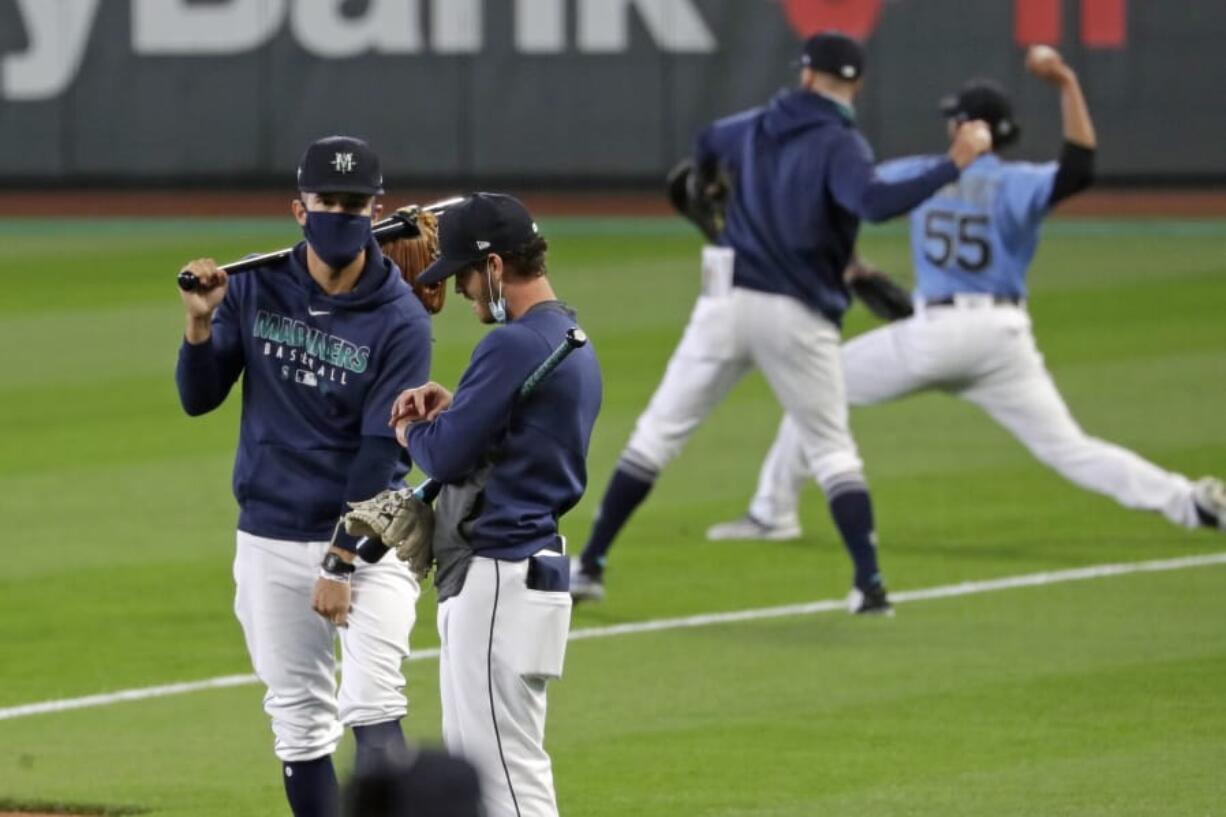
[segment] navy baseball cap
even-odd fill
[[[539,231],[529,212],[519,200],[507,194],[479,192],[470,195],[462,202],[444,211],[439,218],[439,257],[416,279],[419,285],[435,284],[483,260],[491,253],[500,254],[519,249],[537,237]]]
[[[863,46],[857,40],[839,32],[830,31],[813,35],[805,42],[799,62],[799,67],[806,67],[818,72],[825,73],[846,81],[855,81],[862,76],[865,66],[865,52]]]
[[[331,136],[316,141],[307,148],[299,163],[297,173],[298,187],[301,192],[316,193],[353,193],[373,196],[383,194],[383,177],[379,158],[364,140],[348,136]]]
[[[992,80],[977,79],[966,83],[958,93],[944,97],[940,102],[940,113],[945,116],[961,122],[979,120],[986,122],[991,130],[994,144],[1000,148],[1017,140],[1020,134],[1020,128],[1014,116],[1012,103],[1004,88]]]

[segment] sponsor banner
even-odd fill
[[[868,40],[870,57],[866,90],[858,107],[860,123],[883,157],[942,149],[945,131],[934,112],[936,100],[969,77],[992,76],[1014,90],[1024,131],[1020,154],[1034,159],[1055,156],[1060,138],[1057,96],[1025,73],[1019,58],[1024,45],[1043,42],[1059,46],[1082,75],[1102,138],[1101,169],[1108,175],[1198,178],[1226,168],[1226,115],[1216,83],[1226,70],[1218,44],[1226,34],[1226,4],[1185,0],[611,0],[0,0],[0,178],[20,179],[288,180],[303,146],[323,134],[346,132],[368,137],[383,156],[391,182],[400,185],[459,181],[652,180],[687,150],[695,130],[709,120],[767,100],[777,88],[795,81],[792,63],[803,35],[832,27]]]

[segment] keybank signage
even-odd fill
[[[235,55],[259,49],[286,27],[304,50],[318,57],[336,59],[372,54],[474,54],[484,49],[486,0],[367,0],[360,14],[346,14],[347,0],[130,0],[131,47],[134,54],[151,57]],[[678,53],[707,53],[716,50],[716,39],[693,0],[491,0],[512,3],[513,25],[508,35],[519,53],[544,55],[574,51],[592,54],[616,54],[628,50],[634,18],[661,51]],[[63,94],[77,76],[103,0],[15,0],[25,31],[26,49],[0,59],[3,97],[13,101],[51,100]]]
[[[505,35],[520,54],[619,54],[629,49],[632,28],[637,25],[661,52],[703,54],[717,51],[717,41],[696,0],[367,0],[362,4],[345,0],[129,0],[131,52],[146,57],[235,55],[259,49],[285,28],[306,52],[321,58],[340,59],[373,54],[476,54],[485,48],[487,2],[509,6],[513,22]],[[0,91],[6,99],[17,101],[48,100],[60,96],[76,78],[103,2],[111,11],[125,0],[6,0],[15,3],[25,27],[25,49],[0,58]],[[727,0],[754,9],[754,14],[779,14],[799,37],[824,29],[839,29],[865,40],[872,35],[889,7],[899,5],[902,0]],[[1064,41],[1065,0],[1012,0],[1012,5],[1001,2],[999,12],[1012,14],[1015,40],[1019,45],[1042,43],[1058,45]],[[1068,0],[1078,11],[1081,44],[1093,48],[1121,49],[1127,45],[1128,0]]]

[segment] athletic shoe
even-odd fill
[[[878,615],[890,617],[894,616],[894,609],[889,600],[885,586],[880,583],[866,589],[853,587],[847,599],[848,611],[854,615]]]
[[[590,601],[595,602],[602,601],[605,596],[605,589],[603,583],[603,571],[589,572],[578,558],[572,558],[570,562],[570,593],[574,602]]]
[[[1205,525],[1226,530],[1226,485],[1221,480],[1211,477],[1204,477],[1196,482],[1194,486],[1194,502]]]
[[[795,522],[779,525],[770,525],[760,521],[750,514],[733,521],[712,525],[706,532],[706,538],[710,541],[740,540],[785,541],[799,539],[802,534],[800,526]]]

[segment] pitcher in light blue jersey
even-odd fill
[[[1214,477],[1194,481],[1167,471],[1118,446],[1088,436],[1075,421],[1057,389],[1037,347],[1026,308],[1027,274],[1039,242],[1042,220],[1058,204],[1092,182],[1096,135],[1075,73],[1050,48],[1036,48],[1026,60],[1030,71],[1060,89],[1065,141],[1059,161],[1042,164],[1008,161],[993,152],[980,158],[911,214],[911,249],[916,276],[915,315],[855,338],[843,346],[843,364],[850,405],[869,405],[932,389],[946,391],[980,406],[1028,448],[1035,457],[1078,486],[1110,497],[1126,507],[1159,512],[1179,526],[1226,528],[1226,486]],[[761,472],[757,491],[746,517],[710,528],[708,539],[786,539],[800,536],[796,499],[809,471],[791,419],[786,416]],[[992,127],[995,150],[1010,144],[1020,133],[1007,96],[996,84],[977,80],[941,105],[952,129],[965,120],[984,120]],[[906,179],[928,171],[937,157],[912,157],[886,163],[878,169],[883,179]]]

